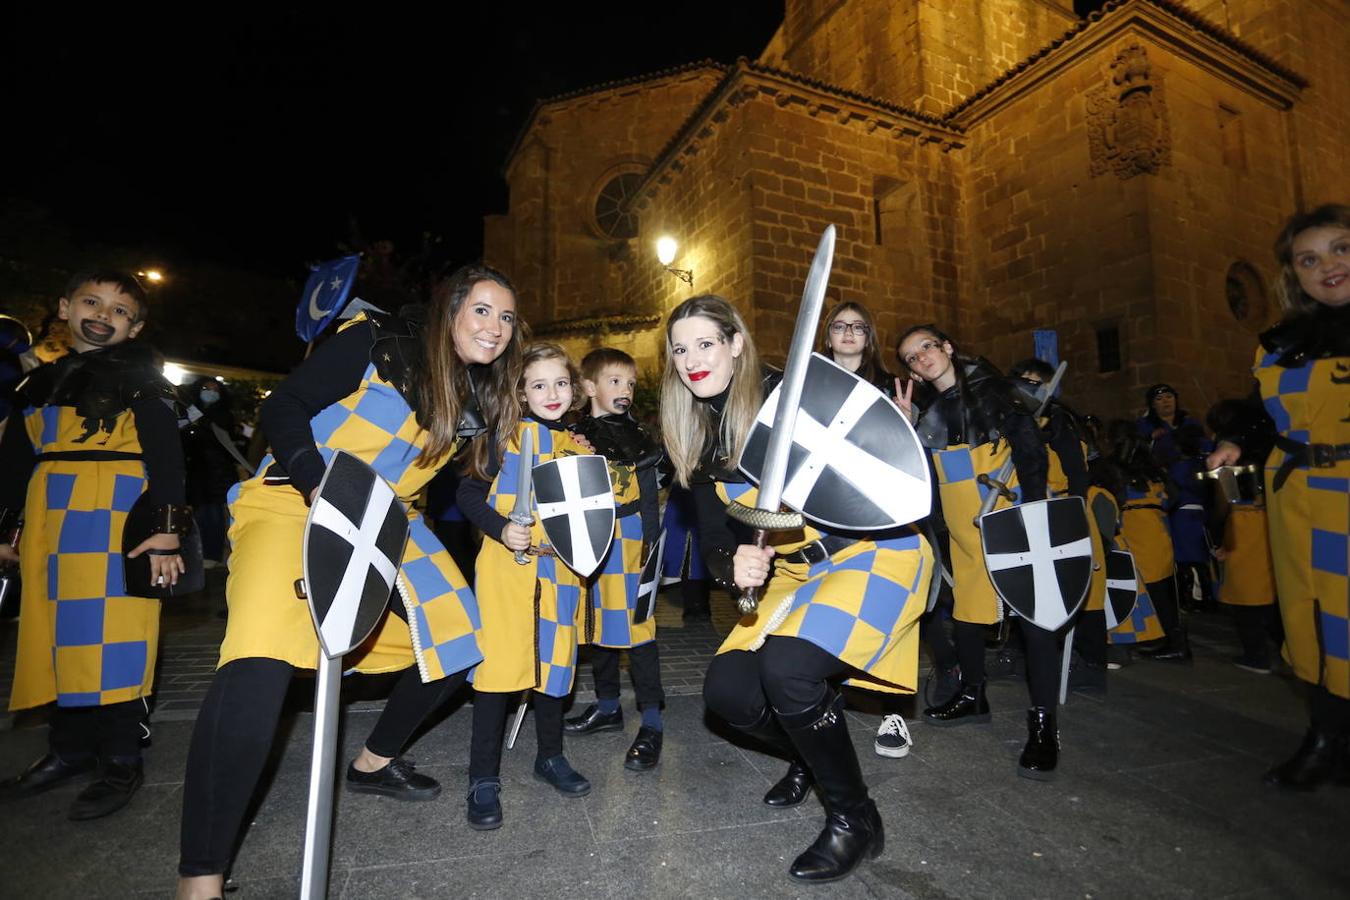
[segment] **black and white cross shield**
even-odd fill
[[[599,566],[609,549],[613,536],[615,517],[614,499],[608,466],[604,457],[597,455],[579,455],[554,459],[533,467],[534,495],[542,526],[559,558],[582,578],[589,577]]]
[[[1114,629],[1132,615],[1138,598],[1138,578],[1132,554],[1127,551],[1115,549],[1108,551],[1106,561],[1106,587],[1107,593],[1104,606],[1108,630]]]
[[[409,532],[407,512],[389,484],[367,464],[349,453],[337,450],[330,461],[306,521],[302,554],[306,597],[323,651],[331,659],[344,655],[367,638],[388,605]]]
[[[663,529],[655,547],[650,551],[641,573],[633,620],[636,625],[645,622],[654,615],[658,592],[660,587],[660,572],[666,533]]]
[[[875,387],[820,354],[811,355],[793,435],[782,499],[786,506],[827,527],[848,530],[879,530],[907,524],[929,515],[932,495],[927,456],[906,416]],[[739,461],[739,467],[755,484],[759,482],[780,393],[777,389],[763,403]]]
[[[1062,627],[1077,613],[1088,593],[1093,569],[1092,540],[1084,501],[1076,495],[1030,502],[984,514],[979,521],[987,571],[999,596],[1018,614],[1045,630],[1054,631]]]

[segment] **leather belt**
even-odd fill
[[[80,450],[78,451],[53,451],[37,454],[36,461],[99,461],[122,460],[141,460],[143,454],[119,451]]]
[[[1286,457],[1274,476],[1272,482],[1273,490],[1278,491],[1296,468],[1334,468],[1337,462],[1350,460],[1350,443],[1338,444],[1310,444],[1299,442],[1282,435],[1276,435],[1274,445],[1286,453]]]
[[[1122,511],[1141,510],[1152,510],[1165,511],[1165,508],[1159,504],[1131,504],[1127,503],[1122,507]]]
[[[783,561],[787,563],[805,563],[814,565],[826,560],[839,551],[845,548],[868,538],[864,537],[848,537],[833,535],[826,535],[820,539],[812,542],[793,552],[779,557]]]
[[[633,514],[639,512],[641,507],[641,499],[617,506],[615,512],[616,519],[620,519]]]

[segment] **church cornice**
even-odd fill
[[[609,333],[643,331],[658,326],[662,320],[661,314],[615,314],[617,315],[593,316],[556,320],[544,324],[533,329],[533,337],[556,337],[578,334],[600,335]]]
[[[534,104],[513,141],[502,165],[503,174],[508,173],[519,151],[536,125],[549,112],[562,109],[571,102],[582,98],[591,99],[607,92],[626,90],[633,87],[664,82],[686,75],[705,71],[720,76],[728,71],[728,66],[710,59],[705,59],[636,76],[599,83],[538,100]]]
[[[1061,70],[1128,31],[1144,34],[1173,53],[1279,109],[1288,109],[1308,83],[1302,76],[1195,12],[1172,0],[1117,0],[1085,18],[1059,38],[1016,65],[954,107],[941,120],[950,126],[966,129],[1055,76]]]
[[[741,58],[695,110],[657,156],[646,178],[635,194],[635,203],[641,208],[684,167],[683,160],[697,153],[727,118],[729,108],[763,96],[780,108],[792,109],[813,117],[826,116],[845,126],[857,127],[870,134],[878,130],[889,131],[898,139],[912,139],[920,143],[937,143],[944,151],[964,147],[964,131],[935,116],[790,72],[770,67]]]

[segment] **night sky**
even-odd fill
[[[708,57],[724,62],[760,53],[782,18],[782,2],[674,3],[664,13],[651,4],[559,4],[541,17],[511,3],[444,5],[445,12],[398,15],[377,2],[344,17],[230,5],[143,13],[119,4],[102,11],[44,4],[48,11],[11,11],[2,50],[7,92],[5,177],[0,182],[0,202],[45,210],[76,243],[139,247],[153,260],[189,259],[285,277],[301,276],[306,262],[333,255],[356,222],[364,239],[391,238],[403,249],[426,230],[444,236],[448,261],[469,259],[481,253],[481,216],[505,209],[506,191],[500,174],[506,152],[536,99]]]

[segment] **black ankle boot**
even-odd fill
[[[1293,756],[1265,773],[1262,780],[1266,785],[1289,790],[1310,791],[1333,778],[1343,783],[1347,783],[1346,738],[1332,736],[1315,725],[1311,725],[1306,733],[1303,741]]]
[[[990,718],[990,710],[985,694],[986,682],[982,681],[977,684],[962,683],[960,691],[946,703],[925,709],[923,714],[926,721],[934,725],[947,726],[976,722],[988,722]]]
[[[1055,711],[1044,707],[1034,707],[1028,710],[1028,739],[1020,758],[1018,768],[1018,775],[1034,780],[1049,781],[1054,779],[1058,759],[1059,743]]]
[[[1192,654],[1186,630],[1179,626],[1166,636],[1161,644],[1153,647],[1143,648],[1137,651],[1141,657],[1158,661],[1181,662],[1187,662],[1192,660]]]
[[[796,806],[804,802],[814,784],[810,770],[799,760],[793,758],[785,775],[771,787],[762,800],[766,805],[777,808],[787,808]]]
[[[813,708],[786,717],[780,716],[786,730],[822,790],[827,814],[825,826],[812,845],[793,862],[788,873],[795,879],[817,883],[834,881],[846,877],[865,858],[876,858],[884,849],[884,827],[874,802],[868,797],[858,758],[849,733],[841,698],[837,695],[828,695]]]

